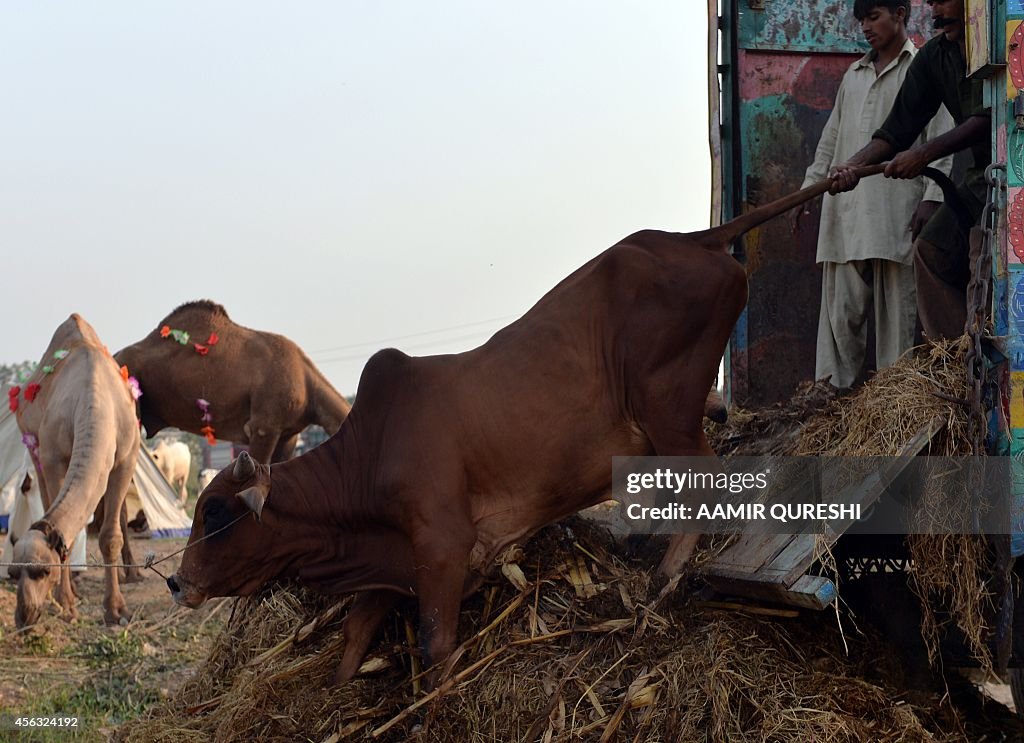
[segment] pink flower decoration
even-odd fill
[[[138,380],[133,376],[129,376],[127,381],[133,400],[138,400],[143,394]]]
[[[38,450],[38,439],[33,433],[24,433],[22,437],[22,442],[33,456]]]

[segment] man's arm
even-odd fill
[[[963,122],[946,133],[934,139],[900,153],[892,158],[884,173],[886,177],[908,179],[917,177],[925,167],[935,160],[953,154],[978,143],[989,141],[991,134],[991,123],[989,115],[977,115],[969,117]]]

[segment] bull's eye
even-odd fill
[[[230,522],[231,514],[220,500],[216,499],[211,499],[206,502],[203,512],[203,525],[204,533],[208,535],[215,531],[224,527]]]
[[[27,570],[28,577],[33,580],[39,580],[48,576],[50,572],[50,568],[45,566],[29,566]]]

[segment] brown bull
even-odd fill
[[[730,243],[746,231],[828,189],[827,181],[758,209],[721,227],[692,234],[640,231],[607,250],[562,281],[523,316],[476,349],[461,354],[414,358],[391,348],[374,354],[363,371],[354,407],[341,429],[327,443],[292,461],[266,467],[243,455],[215,478],[199,499],[190,542],[179,571],[167,581],[176,602],[196,608],[211,596],[249,595],[268,580],[289,577],[330,593],[359,592],[345,623],[347,643],[337,677],[347,680],[355,673],[381,620],[400,594],[419,597],[420,639],[426,664],[442,660],[453,650],[461,599],[476,588],[499,553],[543,526],[609,498],[613,455],[712,456],[702,429],[702,415],[724,348],[747,297],[744,269],[726,252]],[[696,537],[688,535],[674,539],[659,569],[674,576],[689,557]]]

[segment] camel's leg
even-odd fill
[[[257,463],[268,464],[277,446],[280,432],[265,426],[261,427],[251,421],[245,425],[249,432],[249,454]]]
[[[129,532],[127,525],[127,501],[125,498],[120,509],[120,527],[123,538],[123,545],[121,550],[122,564],[133,566],[136,564],[130,544]],[[129,567],[124,569],[123,581],[127,583],[132,583],[141,582],[143,578],[140,567]]]
[[[298,441],[298,433],[286,438],[280,438],[272,455],[271,462],[274,463],[286,461],[291,458]]]
[[[121,530],[122,520],[120,516],[126,493],[133,475],[135,459],[131,457],[116,465],[108,477],[107,490],[103,497],[107,500],[105,511],[110,518],[105,518],[100,531],[100,548],[106,564],[111,565],[116,563],[124,545],[125,537]],[[108,566],[105,570],[106,576],[106,590],[104,600],[104,618],[107,624],[117,624],[122,621],[129,621],[131,616],[120,590],[118,568]]]

